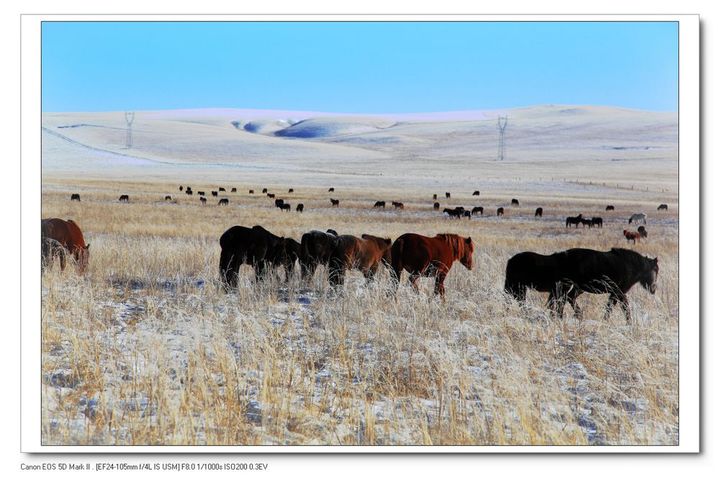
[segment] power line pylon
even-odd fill
[[[507,116],[502,117],[498,115],[497,127],[498,125],[498,151],[496,160],[504,161],[505,155],[505,129],[507,125]]]

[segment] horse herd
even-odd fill
[[[311,279],[319,266],[325,266],[330,286],[338,286],[344,283],[346,272],[351,269],[358,269],[368,281],[373,280],[381,265],[388,268],[392,284],[396,290],[403,271],[409,272],[409,281],[417,292],[419,277],[434,277],[434,292],[445,298],[444,280],[456,260],[472,271],[474,246],[472,239],[454,234],[440,234],[430,237],[414,233],[403,234],[395,240],[364,234],[360,237],[339,234],[331,229],[324,231],[313,230],[302,235],[301,241],[275,235],[261,226],[232,226],[219,237],[220,249],[219,273],[221,283],[227,292],[238,287],[239,269],[244,263],[253,267],[256,280],[261,280],[277,268],[284,269],[286,282],[295,275],[295,264],[299,264],[302,281]],[[626,292],[638,282],[651,293],[655,293],[659,259],[650,259],[630,250],[614,248],[607,252],[584,249],[573,249],[548,255],[525,251],[510,258],[506,264],[505,292],[521,302],[525,300],[527,288],[550,293],[547,305],[553,312],[562,318],[564,303],[569,303],[579,318],[581,313],[576,301],[581,292],[610,294],[605,313],[606,318],[615,304],[620,303],[629,322],[630,316]],[[89,262],[89,244],[85,244],[81,229],[73,220],[42,219],[42,268],[51,267],[54,259],[59,258],[62,271],[68,255],[73,256],[80,274],[85,271]]]

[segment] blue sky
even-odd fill
[[[143,110],[214,107],[368,113],[429,112],[505,108],[542,104],[606,105],[660,111],[677,111],[678,44],[676,22],[388,22],[174,22],[44,22],[42,29],[42,99],[44,112]]]

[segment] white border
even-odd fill
[[[699,154],[699,17],[695,15],[239,15],[235,16],[191,15],[23,15],[21,19],[21,103],[21,114],[22,262],[21,293],[22,376],[21,447],[22,452],[49,453],[367,453],[679,453],[699,452],[700,431],[699,406],[699,330],[700,320],[699,297]],[[41,157],[40,58],[40,28],[42,20],[65,21],[96,21],[100,20],[129,21],[151,20],[156,21],[217,21],[221,20],[238,21],[304,21],[361,20],[426,21],[436,20],[453,21],[679,21],[679,51],[680,215],[680,323],[679,327],[680,377],[680,433],[678,446],[625,447],[621,446],[588,447],[560,446],[430,446],[339,447],[333,446],[263,446],[211,447],[41,446],[40,395],[40,287],[39,228],[41,209],[40,161]]]

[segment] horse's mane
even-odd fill
[[[436,237],[441,239],[450,245],[453,252],[453,256],[458,259],[462,257],[464,253],[464,243],[461,236],[455,234],[451,234],[446,233],[442,234],[438,234]]]
[[[645,267],[646,263],[649,259],[641,254],[633,250],[621,248],[611,248],[610,253],[621,257],[624,262],[631,264],[636,267]]]

